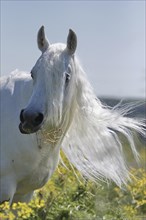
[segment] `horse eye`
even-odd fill
[[[67,85],[70,80],[71,76],[71,67],[72,66],[68,65],[67,70],[65,73],[65,82]]]
[[[65,78],[66,76],[65,81],[66,85],[69,81],[71,77],[72,76],[68,73],[67,72]]]

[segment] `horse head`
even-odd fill
[[[67,129],[70,123],[72,117],[71,116],[73,109],[75,105],[75,96],[76,88],[75,90],[76,78],[75,79],[76,71],[76,64],[74,55],[76,50],[77,44],[77,39],[76,35],[74,31],[70,30],[68,35],[66,44],[58,43],[54,44],[50,44],[45,35],[44,26],[42,26],[38,32],[37,41],[38,47],[42,53],[40,57],[37,61],[31,72],[31,76],[33,81],[33,91],[27,106],[26,108],[21,110],[20,117],[20,123],[19,128],[22,133],[28,134],[36,132],[44,126],[48,126],[48,129],[53,129],[62,128]]]

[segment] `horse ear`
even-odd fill
[[[67,39],[67,48],[68,52],[72,55],[74,54],[77,46],[77,37],[74,31],[70,29],[69,28],[69,33]]]
[[[46,37],[45,36],[44,26],[42,26],[39,30],[38,32],[37,39],[38,48],[42,51],[42,53],[47,50],[48,46],[49,48],[49,43]]]

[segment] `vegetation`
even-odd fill
[[[11,208],[9,206],[7,202],[0,206],[0,219],[7,219],[11,220],[16,219],[20,220],[24,219],[33,220],[101,220],[142,220],[146,219],[146,173],[144,168],[135,169],[131,169],[132,176],[132,180],[126,188],[120,189],[113,183],[100,183],[100,185],[89,181],[85,181],[81,180],[79,175],[76,171],[76,176],[69,164],[67,164],[68,169],[60,164],[58,168],[51,179],[46,186],[41,189],[36,191],[33,200],[29,204],[21,203],[14,203]],[[144,155],[144,147],[141,154]]]

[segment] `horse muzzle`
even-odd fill
[[[21,111],[20,116],[20,120],[19,129],[22,134],[29,134],[37,132],[41,127],[44,119],[44,115],[42,113],[38,112],[30,112],[24,109],[22,110]]]

